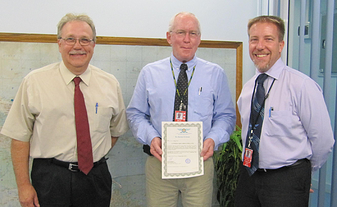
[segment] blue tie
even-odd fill
[[[256,80],[257,84],[257,88],[256,90],[255,97],[253,97],[253,100],[251,110],[250,124],[247,136],[246,143],[246,148],[249,144],[249,138],[252,128],[254,133],[250,136],[253,136],[252,142],[250,143],[250,147],[253,151],[253,155],[251,168],[247,167],[245,168],[247,169],[250,176],[259,168],[259,145],[262,125],[263,123],[264,113],[265,91],[264,86],[263,88],[263,83],[269,75],[263,73],[258,76]]]

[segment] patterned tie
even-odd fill
[[[188,69],[187,64],[182,63],[180,67],[180,72],[178,76],[177,86],[176,89],[175,102],[174,107],[174,111],[186,111],[186,120],[184,121],[187,121],[187,115],[188,97],[188,80],[186,70]],[[174,113],[173,118],[174,121],[175,119],[175,113]]]
[[[264,114],[264,112],[265,90],[263,86],[263,82],[265,81],[268,76],[268,75],[263,73],[258,76],[256,80],[257,84],[257,87],[254,99],[253,100],[253,105],[251,111],[250,119],[251,121],[248,132],[246,142],[246,148],[249,144],[249,136],[252,129],[252,123],[256,123],[255,124],[253,132],[253,138],[251,143],[250,144],[251,148],[253,151],[252,165],[251,168],[247,167],[245,168],[247,169],[250,176],[259,168],[259,146],[261,130],[263,122]]]
[[[92,146],[89,126],[87,112],[83,95],[80,89],[79,85],[81,81],[82,81],[80,77],[76,77],[73,79],[75,84],[74,101],[75,116],[75,120],[77,139],[78,166],[81,171],[85,174],[87,175],[92,168],[93,166],[93,161]]]

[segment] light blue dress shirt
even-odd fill
[[[170,57],[148,64],[141,71],[133,95],[126,112],[128,121],[133,134],[140,143],[150,145],[153,138],[161,136],[162,121],[173,121],[174,103],[176,89],[170,64],[170,58],[172,62],[174,75],[177,81],[179,75],[181,62],[172,55]],[[214,140],[216,149],[219,144],[229,141],[230,134],[234,131],[236,116],[234,106],[232,101],[227,79],[223,69],[216,64],[200,59],[195,56],[192,60],[186,63],[188,67],[187,73],[189,81],[195,65],[195,71],[188,89],[188,121],[203,121],[203,131],[204,139],[211,138]]]
[[[320,86],[309,77],[304,74],[285,65],[280,58],[266,73],[269,76],[264,84],[266,94],[275,78],[275,81],[265,102],[264,119],[261,132],[259,154],[259,168],[268,169],[277,169],[281,167],[291,165],[299,159],[307,158],[311,160],[312,170],[317,170],[326,162],[328,155],[332,150],[334,142],[330,119]],[[261,73],[257,72],[257,74],[245,84],[237,103],[241,115],[242,129],[242,137],[243,143],[246,143],[246,139],[250,115],[250,108],[255,79]]]

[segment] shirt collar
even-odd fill
[[[279,58],[271,68],[266,72],[265,73],[269,76],[275,79],[278,79],[282,71],[285,67],[285,65],[281,58]],[[258,70],[257,68],[256,71],[256,75],[259,76],[257,75],[261,74]]]
[[[179,71],[180,66],[183,62],[180,61],[176,58],[175,57],[172,52],[171,54],[171,58],[172,64],[174,69],[178,69]],[[186,63],[188,67],[188,71],[192,70],[195,65],[196,67],[197,59],[196,55],[194,55],[193,59],[185,63],[185,65]]]
[[[89,65],[88,67],[85,71],[85,72],[78,76],[72,73],[65,65],[63,61],[62,61],[60,65],[60,72],[62,77],[67,85],[70,84],[75,77],[79,77],[81,78],[83,83],[88,86],[89,84],[91,75],[91,71]]]

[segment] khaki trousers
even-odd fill
[[[213,182],[214,172],[214,168],[213,159],[211,158],[204,162],[204,174],[205,175],[191,178],[175,179],[162,179],[161,162],[156,158],[150,155],[147,159],[145,173],[146,171],[146,187],[147,207],[176,207],[178,199],[179,192],[181,192],[182,203],[184,207],[210,207],[212,204]]]

